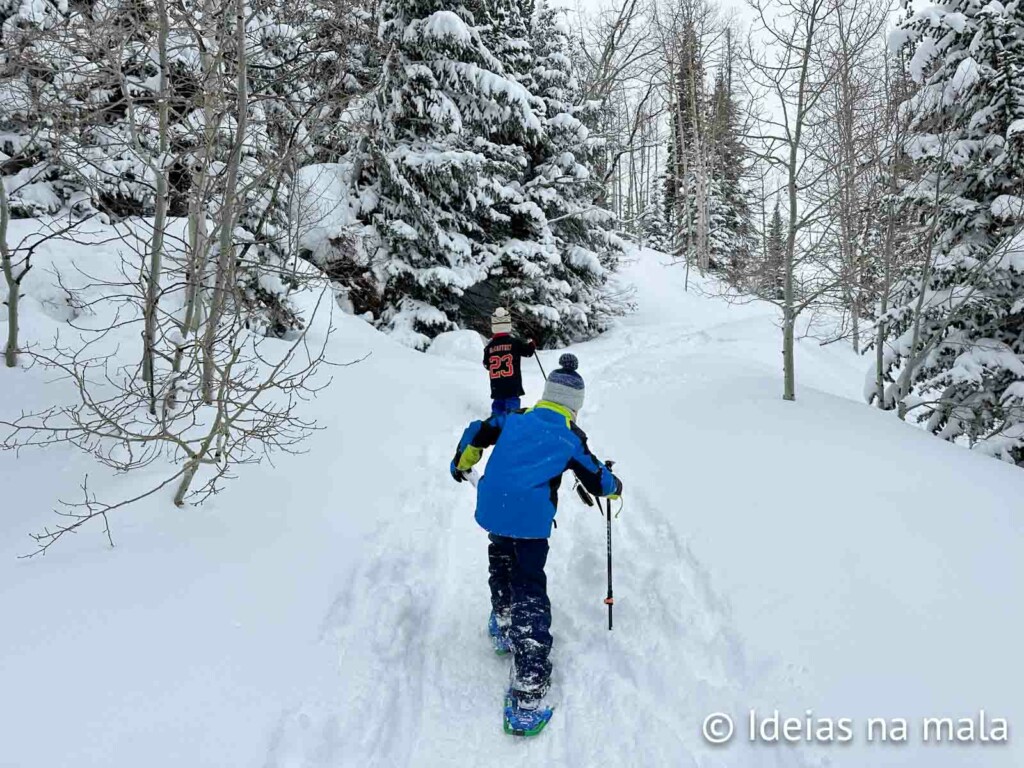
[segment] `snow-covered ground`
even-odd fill
[[[0,767],[71,768],[550,766],[921,766],[1020,766],[1023,745],[921,745],[920,721],[923,716],[1006,717],[1012,729],[1024,722],[1024,668],[1020,663],[1024,472],[940,441],[857,402],[865,363],[837,345],[799,344],[797,403],[780,400],[780,338],[770,306],[737,306],[682,290],[682,274],[644,251],[624,276],[637,287],[639,310],[602,338],[575,348],[588,389],[581,421],[598,456],[615,458],[625,483],[625,506],[615,525],[616,626],[606,630],[604,525],[565,490],[548,568],[554,615],[554,721],[541,737],[524,743],[501,733],[500,708],[508,664],[491,654],[484,629],[488,608],[484,533],[473,523],[473,489],[452,482],[446,469],[463,426],[488,412],[485,376],[462,337],[426,356],[404,349],[357,319],[343,316],[331,350],[335,361],[371,357],[337,373],[334,386],[308,407],[324,428],[310,439],[306,456],[279,456],[272,467],[246,467],[226,491],[202,507],[177,510],[165,499],[117,514],[111,551],[98,527],[63,542],[42,559],[18,560],[32,545],[26,534],[48,523],[56,496],[72,496],[90,464],[68,450],[0,455],[4,513],[0,518]],[[813,747],[746,743],[746,712],[853,719],[852,743]],[[39,371],[2,371],[4,416],[53,399],[59,391]],[[51,295],[42,269],[25,302],[26,332],[42,337],[56,328],[55,312],[35,299]],[[867,743],[864,727],[868,716],[907,718],[907,744]],[[703,717],[719,710],[738,720],[734,744],[711,748],[700,736]],[[527,401],[540,395],[542,376],[527,360]],[[558,354],[544,352],[549,371]]]

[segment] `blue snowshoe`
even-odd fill
[[[553,709],[538,702],[527,703],[519,701],[511,690],[505,696],[504,718],[503,727],[506,734],[523,737],[537,736],[544,729],[552,717]]]
[[[501,657],[511,652],[511,647],[506,635],[500,628],[498,624],[496,615],[492,610],[488,624],[488,633],[492,641],[494,652]]]

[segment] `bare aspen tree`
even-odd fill
[[[577,56],[583,101],[601,105],[602,120],[599,135],[605,146],[604,159],[595,169],[602,176],[602,186],[612,197],[612,207],[620,218],[625,214],[623,189],[629,190],[633,181],[627,176],[630,168],[623,169],[622,158],[630,160],[634,152],[641,148],[638,141],[654,107],[657,85],[654,75],[656,68],[656,44],[646,32],[649,19],[647,6],[640,0],[628,0],[616,9],[585,18],[581,17],[578,37],[581,43]]]
[[[157,314],[161,288],[163,253],[168,210],[168,194],[167,161],[169,148],[168,56],[169,21],[166,0],[154,0],[158,26],[157,37],[157,49],[158,85],[156,94],[158,117],[157,155],[150,165],[155,178],[155,212],[148,273],[146,277],[146,298],[144,306],[144,336],[143,379],[149,388],[150,414],[156,415],[156,385],[155,354]],[[130,90],[126,89],[126,99],[131,106]],[[129,124],[134,125],[134,119],[130,115]]]
[[[0,178],[0,260],[7,289],[7,316],[8,328],[5,349],[5,365],[10,368],[16,367],[18,363],[19,321],[19,301],[22,281],[30,265],[26,264],[22,270],[16,274],[11,249],[8,243],[8,233],[10,218],[10,209],[8,196],[2,180]]]
[[[832,280],[815,278],[811,285],[798,285],[802,270],[818,255],[822,230],[833,225],[821,218],[829,197],[816,202],[808,201],[801,193],[807,189],[827,190],[826,180],[830,174],[829,163],[813,163],[812,157],[823,158],[823,154],[810,145],[814,141],[813,120],[821,100],[838,74],[832,63],[822,58],[824,39],[829,33],[828,21],[837,3],[846,0],[752,0],[751,5],[759,17],[755,33],[748,45],[747,62],[751,85],[765,89],[770,107],[760,118],[766,130],[758,137],[763,148],[756,154],[781,173],[786,207],[782,311],[784,400],[795,401],[795,331],[798,316],[833,284]]]
[[[203,399],[208,404],[213,404],[215,381],[214,341],[219,323],[225,308],[230,281],[234,280],[234,225],[237,215],[235,209],[239,169],[245,136],[248,109],[247,100],[247,85],[245,0],[236,0],[234,5],[235,25],[235,63],[237,68],[235,116],[236,126],[233,149],[229,157],[225,171],[226,178],[221,206],[218,215],[219,245],[215,267],[214,284],[203,342],[203,368],[202,385]]]
[[[15,368],[19,361],[20,330],[20,304],[22,284],[31,269],[31,252],[23,254],[22,244],[12,245],[10,241],[10,224],[12,217],[11,194],[17,194],[18,188],[35,180],[31,172],[20,184],[12,179],[10,193],[4,180],[9,166],[13,167],[20,157],[9,157],[0,151],[0,264],[7,293],[6,301],[7,333],[4,348],[5,367]],[[25,65],[14,52],[13,46],[11,52],[6,58],[6,66],[0,69],[0,85],[16,80]],[[31,147],[42,130],[37,124],[34,128],[25,127],[28,133],[23,147]]]
[[[39,231],[25,236],[13,245],[10,238],[11,206],[11,196],[2,180],[0,180],[0,270],[3,274],[7,295],[6,300],[7,332],[4,350],[5,367],[16,368],[19,362],[21,329],[20,304],[23,282],[32,269],[32,257],[36,250],[49,241],[69,239],[73,231],[87,219],[70,218],[65,222],[51,222],[41,227]],[[14,187],[13,192],[17,193],[19,187]]]
[[[174,503],[182,506],[189,497],[198,503],[216,491],[235,466],[256,461],[268,450],[291,452],[316,426],[296,413],[296,405],[327,382],[316,383],[317,369],[325,360],[325,346],[310,348],[304,333],[282,350],[275,351],[266,345],[277,341],[254,339],[245,328],[244,317],[239,316],[218,335],[218,342],[232,351],[217,367],[218,392],[212,420],[203,425],[207,407],[197,396],[173,413],[164,413],[157,421],[139,416],[135,392],[117,383],[115,356],[97,352],[103,335],[75,349],[60,348],[35,354],[34,360],[65,376],[74,386],[79,401],[24,415],[12,422],[0,422],[10,430],[0,446],[11,449],[69,443],[94,457],[100,464],[121,473],[149,467],[171,455],[184,458],[146,491],[117,502],[98,500],[83,483],[83,498],[79,502],[65,503],[57,525],[33,536],[38,546],[33,555],[42,553],[67,534],[94,520],[103,519],[109,537],[107,514],[172,487]],[[94,379],[102,377],[115,384],[97,389]],[[197,474],[204,467],[210,471],[196,486]]]
[[[901,419],[905,419],[907,414],[906,398],[911,393],[916,369],[924,355],[929,351],[930,346],[922,346],[921,341],[925,302],[928,295],[927,289],[936,263],[935,245],[940,219],[938,213],[945,180],[940,172],[934,175],[934,210],[922,250],[922,267],[920,271],[918,295],[914,303],[911,324],[912,329],[910,351],[898,377],[895,397],[898,403],[898,414]],[[951,311],[947,314],[950,320],[955,316],[955,312]],[[966,302],[968,296],[963,296],[960,303]],[[934,338],[941,338],[937,333]],[[945,142],[941,145],[945,150]]]
[[[907,96],[907,78],[904,63],[900,57],[887,57],[884,62],[885,92],[886,96],[884,118],[888,130],[883,136],[879,155],[881,187],[885,191],[883,214],[885,222],[881,256],[882,280],[879,290],[878,309],[874,338],[875,366],[875,405],[882,410],[892,408],[892,401],[886,396],[887,372],[885,339],[887,335],[891,294],[896,280],[905,265],[915,263],[914,255],[920,251],[920,243],[913,243],[909,234],[915,228],[903,220],[903,211],[898,199],[902,184],[906,181],[909,171],[904,145],[906,138],[906,122],[899,109]],[[899,246],[903,254],[896,253]]]
[[[185,300],[178,320],[175,349],[173,353],[170,401],[174,403],[177,397],[177,383],[180,379],[186,353],[193,337],[198,337],[205,320],[205,288],[211,249],[208,208],[214,199],[213,169],[217,160],[216,143],[223,110],[222,99],[223,88],[219,82],[225,47],[221,45],[210,46],[206,41],[218,39],[216,35],[196,25],[184,0],[178,0],[174,6],[177,21],[188,30],[199,53],[201,130],[187,164],[193,169],[193,182],[188,191],[187,215],[188,229],[185,257]],[[218,19],[216,0],[203,0],[203,19]]]
[[[886,57],[882,32],[888,16],[889,6],[878,2],[836,6],[827,23],[831,32],[823,37],[822,62],[837,72],[817,111],[813,130],[819,134],[821,157],[816,161],[831,170],[823,190],[809,190],[811,199],[824,199],[834,225],[832,239],[836,253],[832,268],[836,277],[836,308],[849,319],[851,343],[856,353],[861,349],[861,322],[868,304],[874,300],[876,290],[869,276],[874,273],[877,259],[877,238],[883,190],[880,180],[882,149],[887,123],[884,65]]]
[[[710,265],[710,256],[708,240],[708,177],[709,167],[705,137],[704,116],[702,112],[703,101],[701,97],[706,87],[703,81],[703,66],[690,66],[688,70],[688,79],[681,86],[688,90],[689,114],[683,118],[690,122],[693,161],[695,225],[694,238],[694,249],[698,267],[706,272]],[[696,33],[687,34],[684,46],[684,56],[689,60],[703,65],[704,58],[699,50]]]
[[[143,277],[145,288],[142,365],[141,376],[148,389],[150,415],[156,415],[156,371],[157,317],[162,290],[163,265],[169,202],[169,190],[167,165],[169,150],[168,40],[170,32],[168,12],[165,0],[155,0],[156,23],[157,87],[152,96],[156,100],[157,116],[155,157],[147,151],[136,127],[144,122],[137,113],[136,84],[121,73],[120,59],[128,42],[127,37],[121,39],[119,45],[108,51],[113,56],[109,68],[118,81],[127,112],[127,128],[134,153],[147,168],[152,178],[154,214],[151,237],[148,248],[148,260]]]
[[[886,320],[894,277],[895,247],[897,239],[897,223],[896,218],[898,186],[898,177],[896,172],[895,163],[901,132],[896,129],[891,147],[885,152],[885,157],[891,163],[885,174],[885,187],[886,195],[884,205],[885,226],[881,257],[882,261],[882,283],[880,287],[879,306],[879,316],[876,324],[874,344],[875,348],[875,394],[876,406],[882,409],[886,408],[885,390],[886,386],[885,343],[887,320]]]

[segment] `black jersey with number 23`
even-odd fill
[[[508,334],[501,334],[491,339],[484,349],[483,364],[489,374],[492,399],[503,399],[522,396],[524,392],[522,381],[521,358],[534,356],[535,349],[533,344]]]

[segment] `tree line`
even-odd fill
[[[784,399],[796,398],[795,342],[799,333],[850,346],[871,361],[864,392],[867,402],[1009,462],[1024,463],[1024,290],[1018,233],[1024,212],[1020,159],[1024,117],[1018,80],[1024,36],[1017,6],[963,1],[918,11],[881,0],[750,0],[747,14],[731,15],[711,0],[627,0],[583,17],[531,0],[469,0],[455,6],[431,0],[87,0],[0,1],[0,256],[6,292],[6,366],[27,360],[56,369],[75,385],[77,400],[9,423],[8,447],[69,441],[118,472],[170,458],[175,471],[147,494],[172,486],[177,504],[214,494],[233,467],[270,449],[293,450],[314,426],[298,417],[294,404],[320,386],[327,344],[310,345],[312,316],[338,305],[421,350],[445,330],[483,328],[493,307],[505,304],[528,334],[551,346],[593,337],[631,306],[612,278],[629,241],[668,253],[681,269],[708,275],[730,301],[767,300],[780,308]],[[46,347],[25,340],[18,300],[40,249],[53,244],[116,245],[118,274],[57,276],[77,332]],[[40,545],[127,502],[99,502],[86,487],[61,527],[41,536]],[[125,365],[117,340],[127,327],[139,338],[137,365]],[[117,307],[115,324],[93,322],[92,300]],[[12,221],[37,221],[32,233],[16,241]]]

